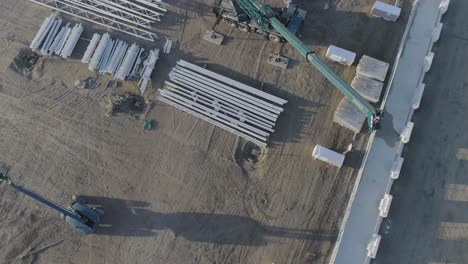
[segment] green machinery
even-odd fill
[[[367,116],[368,130],[373,131],[380,128],[380,122],[383,116],[383,111],[375,108],[368,102],[352,87],[347,83],[334,71],[325,63],[321,60],[315,52],[304,44],[299,38],[298,35],[303,24],[303,16],[298,15],[297,6],[295,12],[288,11],[282,13],[276,12],[268,5],[263,4],[258,0],[218,0],[213,9],[219,20],[223,19],[232,26],[237,26],[243,31],[247,32],[252,31],[256,33],[260,36],[271,40],[277,42],[286,40],[288,42],[329,80]]]

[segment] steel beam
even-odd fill
[[[178,75],[176,72],[175,74],[171,72],[169,76],[170,76],[171,80],[182,83],[182,84],[187,85],[191,87],[202,89],[206,91],[212,95],[217,97],[222,100],[225,100],[234,102],[240,107],[244,109],[253,113],[256,113],[267,119],[274,121],[278,118],[278,114],[272,113],[249,103],[241,98],[237,98],[218,90],[218,91],[211,86],[206,85],[205,83],[199,82],[186,76]]]
[[[164,15],[163,14],[159,12],[153,10],[149,8],[144,7],[133,2],[126,0],[99,0],[102,2],[133,13],[140,15],[149,19],[153,21],[160,21],[160,16]]]
[[[265,100],[251,95],[245,92],[236,89],[223,83],[200,74],[190,70],[182,67],[176,66],[175,71],[179,71],[184,73],[186,75],[193,76],[194,79],[198,81],[208,85],[224,93],[228,94],[246,101],[248,100],[252,104],[267,111],[272,112],[276,114],[280,114],[284,109],[276,105],[270,103]]]
[[[201,119],[219,127],[225,130],[243,138],[257,145],[262,147],[266,147],[268,145],[263,141],[261,141],[236,130],[212,119],[190,109],[176,102],[174,102],[160,95],[157,99],[167,104],[177,108],[190,114]]]
[[[186,97],[191,97],[196,98],[197,101],[201,101],[206,105],[210,105],[214,108],[218,108],[218,111],[237,117],[239,121],[249,123],[254,126],[273,133],[274,131],[271,126],[260,121],[254,117],[246,115],[244,111],[238,110],[235,106],[229,105],[225,105],[223,101],[219,101],[215,98],[209,96],[198,91],[191,91],[185,87],[179,86],[170,82],[166,82],[166,89],[182,95]]]
[[[205,69],[196,65],[190,63],[182,60],[180,60],[176,63],[181,66],[192,70],[198,72],[211,78],[227,84],[231,86],[235,87],[248,93],[253,94],[265,99],[276,103],[280,105],[284,105],[287,101],[278,97],[269,94],[231,79],[224,76]]]
[[[109,5],[97,0],[61,0],[72,5],[81,7],[97,13],[100,13],[108,17],[110,17],[130,23],[143,27],[147,28],[151,28],[150,20],[146,19],[123,10],[118,10],[115,6]]]
[[[133,0],[140,3],[154,8],[160,10],[164,12],[167,12],[167,9],[164,3],[160,0]]]
[[[162,90],[160,94],[162,96],[180,104],[188,108],[196,111],[208,117],[238,130],[248,135],[264,142],[266,142],[266,138],[269,134],[265,132],[255,129],[248,125],[237,120],[228,117],[220,113],[199,104],[191,100],[177,95],[171,92],[166,90]],[[258,130],[258,134],[256,133]]]
[[[154,41],[156,37],[155,33],[144,30],[115,20],[110,18],[105,17],[100,14],[90,11],[80,7],[75,6],[61,0],[28,0],[30,1],[67,14],[78,17],[80,18],[94,23],[100,25],[140,38],[151,41]]]

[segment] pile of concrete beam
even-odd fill
[[[91,22],[147,40],[153,41],[156,36],[151,30],[151,24],[160,21],[161,16],[167,11],[165,4],[160,0],[28,0],[30,1]]]
[[[159,50],[157,49],[151,50],[148,56],[144,59],[145,56],[144,49],[135,44],[130,45],[120,40],[112,39],[108,33],[102,35],[94,34],[89,44],[81,61],[88,64],[88,68],[92,71],[97,71],[102,74],[111,74],[115,79],[124,80],[130,77],[141,77],[139,88],[143,95],[156,63],[159,58]]]
[[[66,58],[70,57],[83,31],[83,28],[81,24],[77,24],[72,28],[68,22],[64,27],[60,28],[63,22],[62,20],[56,18],[56,12],[47,17],[41,26],[30,45],[30,48],[46,56],[50,56],[54,54],[61,56],[62,58]]]
[[[165,89],[161,90],[158,100],[166,103],[226,130],[247,140],[261,147],[266,147],[268,137],[273,133],[277,118],[283,110],[281,106],[288,102],[287,101],[221,75],[182,60],[180,60],[170,73],[170,81],[166,81]]]
[[[351,84],[351,85],[363,98],[372,103],[377,103],[380,99],[381,94],[384,86],[383,82],[387,75],[389,67],[388,63],[378,60],[365,55],[361,59],[356,70],[356,75]],[[346,98],[343,98],[340,103],[335,112],[334,121],[335,122],[351,130],[356,133],[359,133],[366,119],[366,115],[360,111],[358,107],[354,105],[351,101]]]
[[[334,121],[340,125],[345,127],[357,134],[361,131],[363,125],[367,117],[351,100],[346,97],[344,97],[340,102],[335,112],[334,117]]]
[[[377,103],[380,99],[381,93],[383,89],[383,82],[382,82],[357,74],[350,85],[364,98],[368,101],[372,103]]]
[[[371,57],[364,55],[360,60],[360,61],[356,69],[356,73],[361,76],[362,76],[380,81],[384,81],[387,75],[389,67],[389,64]]]

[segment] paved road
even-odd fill
[[[399,179],[393,186],[392,193],[394,197],[388,220],[384,220],[381,230],[382,239],[377,257],[374,263],[382,264],[391,263],[468,263],[468,181],[468,30],[468,18],[465,13],[468,8],[468,0],[453,0],[448,11],[443,19],[444,27],[440,42],[434,48],[436,55],[431,71],[426,76],[426,89],[420,109],[416,113],[414,118],[415,126],[411,141],[407,146],[404,154],[405,162]]]

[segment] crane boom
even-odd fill
[[[74,196],[72,205],[71,203],[67,209],[53,202],[30,190],[20,185],[16,185],[10,178],[6,176],[10,168],[9,166],[4,163],[0,161],[0,183],[4,181],[10,186],[16,190],[53,209],[61,213],[65,221],[72,226],[85,234],[88,234],[94,232],[100,222],[100,218],[103,213],[102,211],[95,208],[91,208],[82,203],[83,202],[78,201],[78,197]]]
[[[264,5],[257,0],[234,0],[258,26],[261,30],[266,31],[271,28],[275,29],[286,40],[331,82],[367,116],[369,130],[372,131],[379,129],[380,125],[380,121],[383,116],[382,110],[376,109],[360,95],[356,90],[343,80],[340,76],[318,57],[316,53],[306,45],[292,32],[282,23],[275,17],[275,13],[268,5]]]
[[[61,206],[47,199],[36,193],[29,190],[22,186],[18,185],[17,185],[10,180],[8,178],[8,184],[12,187],[16,189],[17,191],[21,192],[45,205],[46,205],[59,212],[78,221],[83,221],[82,217],[81,217],[77,214],[72,212]]]

